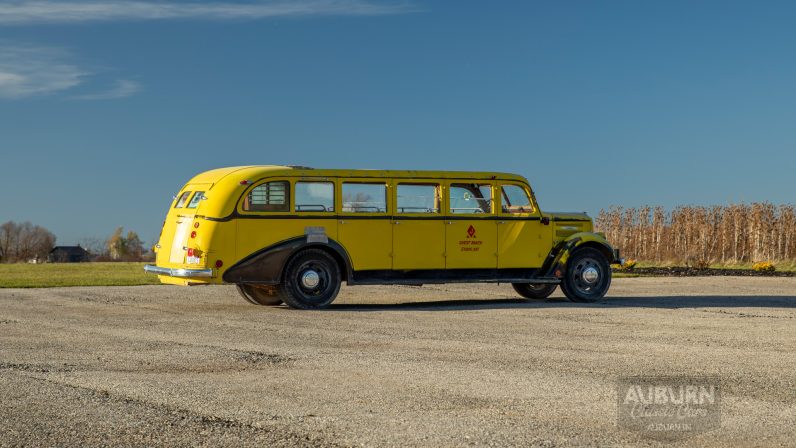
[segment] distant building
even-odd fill
[[[79,245],[77,246],[56,246],[49,252],[48,259],[49,262],[67,262],[71,263],[80,262],[88,262],[91,254]]]

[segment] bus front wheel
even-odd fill
[[[587,247],[578,250],[572,254],[567,262],[566,271],[561,283],[561,288],[567,298],[574,302],[593,302],[604,297],[611,284],[611,272],[608,260],[599,250]]]
[[[318,249],[307,249],[300,252],[289,261],[285,267],[283,281],[277,288],[281,298],[288,306],[298,309],[318,309],[326,307],[337,297],[341,284],[340,268],[334,258],[325,251]]]

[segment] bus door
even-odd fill
[[[348,179],[342,178],[339,183],[340,187],[340,199],[338,219],[338,240],[349,254],[354,270],[388,270],[392,268],[393,225],[388,212],[388,187],[389,183],[385,180],[373,179]]]
[[[492,198],[493,185],[489,182],[481,181],[465,180],[461,181],[451,181],[446,187],[448,194],[446,225],[446,269],[483,268],[495,269],[497,265],[497,227]]]
[[[394,270],[445,269],[445,228],[443,219],[441,186],[438,181],[412,180],[413,181],[395,180],[393,197],[395,203],[392,223],[393,229],[393,261],[392,266]]]
[[[520,184],[498,184],[498,189],[500,200],[500,207],[498,225],[498,268],[536,268],[541,267],[548,253],[552,239],[552,226],[542,224],[540,211],[534,206],[527,186]]]

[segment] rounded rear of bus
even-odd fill
[[[156,262],[154,266],[148,266],[146,271],[158,274],[160,279],[164,283],[184,285],[213,283],[221,283],[221,275],[226,263],[233,262],[234,253],[224,252],[230,250],[234,251],[234,223],[205,218],[209,216],[218,216],[219,212],[229,208],[230,195],[219,182],[237,168],[227,168],[203,173],[190,180],[179,192],[171,204],[162,228],[159,240],[154,249],[156,253]]]

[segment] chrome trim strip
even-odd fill
[[[160,275],[165,275],[175,277],[188,277],[192,278],[201,277],[213,277],[213,269],[176,269],[161,267],[154,265],[145,265],[144,268],[145,272]]]

